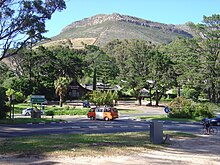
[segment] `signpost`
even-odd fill
[[[169,113],[170,111],[170,109],[167,105],[164,109],[165,113]]]
[[[13,93],[12,96],[11,94],[9,98],[10,106],[10,119],[13,119],[14,121],[14,104],[15,96]]]
[[[15,95],[13,94],[12,96],[11,94],[12,106],[13,104],[12,109],[12,115],[13,113],[12,117],[14,121],[14,105]]]
[[[42,111],[44,109],[44,105],[43,107],[42,102],[43,104],[46,100],[44,95],[31,95],[30,102],[31,100],[32,107],[33,109],[33,104],[41,104],[41,109]],[[37,107],[35,107],[36,109],[35,110],[31,112],[31,118],[41,118],[41,111],[38,110]]]
[[[42,103],[46,101],[46,100],[44,95],[32,95],[31,98],[31,100],[30,100],[32,104],[35,103]]]

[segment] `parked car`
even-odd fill
[[[84,100],[83,103],[83,107],[88,108],[90,108],[90,103],[86,100]]]
[[[211,125],[213,125],[220,126],[220,116],[216,116],[218,117],[212,118],[210,120]]]
[[[35,108],[27,108],[22,110],[22,115],[29,116],[31,115],[31,111],[35,110],[33,109]],[[44,111],[42,110],[40,110],[42,115],[43,113],[44,115]]]
[[[87,115],[89,119],[90,118],[92,120],[99,119],[108,121],[109,120],[113,120],[119,117],[118,112],[119,111],[115,108],[111,107],[94,107],[96,108],[91,108]]]

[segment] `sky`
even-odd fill
[[[203,16],[210,16],[213,14],[220,14],[220,0],[66,0],[67,9],[60,12],[55,12],[50,20],[46,21],[46,28],[49,32],[44,35],[47,37],[51,37],[59,34],[62,29],[73,22],[77,21],[99,14],[109,14],[116,13],[133,16],[156,22],[164,23],[169,24],[183,24],[190,21],[194,23],[202,23]]]

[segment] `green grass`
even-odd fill
[[[122,114],[139,114],[144,112],[141,110],[125,109],[118,109],[118,111]]]
[[[172,121],[177,121],[192,122],[201,121],[201,118],[192,119],[180,118],[170,118],[165,115],[159,115],[155,116],[143,116],[137,117],[141,119],[152,120],[157,120]]]
[[[45,106],[44,112],[49,111],[54,111],[54,114],[57,115],[86,115],[88,113],[89,109],[90,108],[75,108],[74,106],[70,106],[64,105],[63,107],[57,106]],[[31,107],[31,105],[29,104],[16,104],[14,107],[16,115],[17,114],[21,114],[22,110],[26,108]],[[38,105],[37,106],[40,110],[40,106]]]
[[[19,137],[0,140],[0,154],[17,154],[25,156],[43,155],[64,156],[86,156],[91,155],[89,156],[106,155],[119,155],[117,154],[124,155],[129,154],[133,152],[138,152],[143,151],[147,149],[153,149],[158,150],[162,148],[167,146],[165,145],[155,145],[150,143],[149,138],[149,133],[137,132],[135,133],[123,133],[101,134],[75,134],[51,135],[41,136]],[[181,137],[193,137],[189,134],[181,134],[174,132],[169,132],[172,136]]]
[[[8,119],[2,120],[0,120],[0,124],[18,124],[33,123],[43,123],[56,122],[65,121],[60,119],[44,118],[16,118],[13,120]]]

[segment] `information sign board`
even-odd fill
[[[31,98],[31,103],[42,103],[46,101],[45,96],[43,95],[32,95]]]

